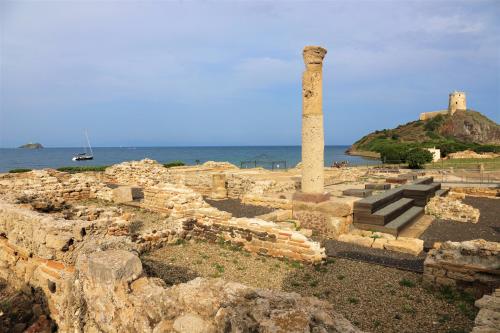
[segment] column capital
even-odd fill
[[[327,52],[328,51],[324,48],[319,46],[306,46],[303,50],[303,54],[304,62],[306,66],[311,65],[322,65],[323,60]]]

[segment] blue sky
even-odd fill
[[[40,142],[47,146],[81,146],[84,129],[88,129],[93,146],[261,145],[300,145],[302,49],[305,45],[321,45],[328,49],[324,64],[324,89],[325,139],[327,144],[349,144],[372,130],[388,128],[417,119],[420,112],[446,108],[450,90],[467,91],[468,105],[499,123],[500,114],[500,1],[356,1],[304,2],[282,1],[268,2],[164,1],[0,1],[1,42],[0,49],[0,147],[14,147],[30,141]]]

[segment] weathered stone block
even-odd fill
[[[140,259],[135,255],[127,251],[119,250],[112,250],[108,251],[96,252],[88,256],[88,261],[85,272],[90,279],[103,283],[113,283],[122,281],[127,282],[131,281],[139,277],[142,273],[142,265]]]
[[[388,239],[382,238],[376,238],[373,243],[372,246],[374,248],[380,249],[384,249],[385,244],[388,242]]]
[[[130,202],[134,200],[134,199],[138,199],[143,197],[143,193],[141,188],[137,187],[127,186],[121,186],[112,190],[112,196],[113,202],[118,203]]]
[[[374,239],[369,237],[365,237],[357,235],[347,234],[343,234],[339,236],[338,240],[341,241],[351,243],[362,246],[367,247],[371,247],[374,241]]]
[[[416,256],[422,252],[424,243],[423,240],[412,238],[399,237],[398,239],[394,240],[389,240],[383,247],[388,250],[406,253],[411,254]]]

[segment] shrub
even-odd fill
[[[447,142],[436,146],[441,150],[441,153],[442,157],[446,157],[448,154],[452,153],[469,149],[471,147],[470,143],[469,145],[464,143],[458,142]]]
[[[57,168],[58,171],[65,172],[73,173],[84,172],[89,172],[94,171],[98,172],[105,171],[105,169],[109,166],[66,166],[68,167],[63,167]]]
[[[420,148],[417,148],[410,150],[407,155],[406,159],[410,168],[415,169],[420,169],[422,168],[424,164],[431,162],[433,159],[433,155],[428,151]]]
[[[184,162],[180,161],[176,160],[178,161],[174,161],[167,163],[166,163],[162,165],[166,168],[169,168],[179,166],[184,166],[185,164]]]
[[[424,128],[428,131],[432,132],[438,129],[444,121],[445,119],[446,118],[442,115],[437,115],[429,120],[425,123]]]
[[[475,147],[473,150],[477,153],[484,153],[489,152],[500,153],[500,146],[498,145],[483,145],[481,146]]]
[[[20,173],[29,172],[33,170],[31,169],[23,168],[19,168],[17,169],[13,169],[8,172],[11,173]]]
[[[407,151],[406,147],[402,145],[389,145],[391,146],[386,146],[384,147],[380,150],[381,158],[384,163],[403,163],[406,161],[406,157]]]
[[[410,288],[415,286],[416,285],[414,281],[406,279],[401,279],[399,282],[399,283],[401,286],[410,287]]]

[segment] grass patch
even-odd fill
[[[415,287],[416,283],[414,281],[406,279],[401,279],[399,282],[400,285],[405,287],[409,287],[410,288]]]
[[[317,280],[314,280],[310,281],[309,285],[312,287],[316,287],[317,286],[319,282]]]
[[[22,168],[16,168],[18,169],[14,169],[7,171],[10,173],[23,173],[32,171],[32,169]]]
[[[183,239],[177,239],[174,244],[175,245],[182,245],[186,244],[186,241]]]
[[[64,172],[74,173],[85,172],[103,172],[109,166],[67,166],[65,167],[61,167],[56,169],[57,171]]]
[[[214,263],[213,266],[217,271],[220,274],[224,273],[225,269],[223,265],[216,263]]]
[[[175,167],[180,166],[185,166],[185,163],[181,161],[177,160],[175,161],[174,161],[163,164],[164,167],[167,168]]]
[[[358,299],[354,297],[349,297],[348,299],[349,303],[354,304],[359,304],[359,299]]]
[[[416,313],[415,309],[410,305],[408,304],[404,304],[403,307],[403,312],[407,313],[414,314]]]

